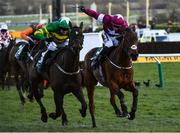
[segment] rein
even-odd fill
[[[69,46],[70,50],[74,53],[72,54],[76,54],[74,55],[75,57],[77,53],[79,57],[80,52],[79,54],[79,50],[78,51],[76,50],[78,47],[79,49],[82,44],[83,42],[82,38],[83,40],[83,34],[82,36],[78,36],[81,35],[82,31],[81,33],[82,29],[82,24],[81,22],[81,26],[76,28],[76,26],[72,31],[70,35],[71,35],[69,38]],[[68,72],[63,69],[56,61],[54,64],[58,69],[59,70],[63,73],[67,75],[71,75],[70,76],[79,74],[81,70],[79,66],[78,65],[78,70],[73,72]],[[74,50],[75,47],[75,51]],[[74,64],[74,61],[73,62]]]
[[[106,57],[110,63],[114,66],[119,69],[123,69],[128,70],[132,68],[133,66],[132,65],[127,67],[120,66],[116,64],[111,60],[109,59],[111,58]],[[123,38],[120,45],[118,49],[121,49],[119,48],[123,49],[124,45],[125,38],[125,34],[124,33]],[[116,51],[114,54],[115,56]],[[120,51],[118,50],[117,50],[118,52]]]
[[[132,65],[128,67],[123,67],[119,66],[114,63],[107,57],[107,58],[112,65],[119,69],[126,69],[127,70],[132,68]]]
[[[76,71],[75,72],[71,72],[71,73],[66,71],[62,68],[56,63],[54,63],[57,68],[62,72],[67,75],[74,75],[79,74],[80,70],[80,68]]]

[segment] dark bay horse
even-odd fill
[[[26,60],[19,60],[15,58],[15,55],[18,50],[20,46],[27,45],[28,45],[27,42],[23,41],[20,41],[16,43],[12,48],[9,54],[9,59],[11,66],[11,70],[14,76],[16,87],[18,91],[19,96],[22,104],[24,104],[26,100],[26,97],[25,92],[28,91],[29,91],[30,83],[29,85],[28,72],[28,64]],[[32,99],[33,98],[29,99],[32,100]]]
[[[15,43],[15,40],[13,39],[11,39],[8,45],[6,45],[2,43],[0,43],[0,80],[2,85],[2,89],[4,89],[5,85],[5,81],[6,75],[7,73],[9,77],[10,75],[10,66],[8,56],[10,51],[12,47]]]
[[[54,99],[55,105],[56,107],[55,112],[50,113],[49,116],[53,119],[55,119],[61,116],[62,116],[62,125],[66,125],[68,121],[67,118],[66,114],[63,107],[63,101],[65,94],[69,93],[73,93],[77,99],[81,102],[81,107],[80,112],[82,117],[86,117],[86,113],[87,105],[84,98],[81,86],[82,80],[79,64],[79,54],[83,44],[83,38],[84,38],[82,30],[83,26],[83,22],[82,24],[81,22],[80,27],[74,26],[76,27],[71,27],[71,31],[69,35],[69,45],[66,47],[60,48],[53,57],[53,62],[50,63],[48,68],[46,72],[48,76],[48,81],[50,82],[50,86],[51,86],[54,93]],[[38,74],[35,67],[34,69],[32,65],[32,70],[30,70],[30,74],[31,82],[35,98],[40,107],[41,113],[41,119],[43,122],[47,122],[48,118],[47,114],[46,109],[41,100],[42,97],[39,95],[38,90],[38,85],[44,78],[43,74]]]
[[[84,82],[87,89],[89,101],[89,110],[92,118],[93,126],[94,127],[96,127],[96,125],[94,113],[94,91],[95,87],[99,81],[103,86],[109,88],[110,94],[110,101],[117,116],[127,117],[131,120],[135,118],[135,113],[137,109],[137,103],[138,91],[135,87],[133,80],[133,73],[132,60],[137,60],[138,54],[137,48],[138,40],[136,33],[129,29],[128,28],[124,35],[120,45],[112,49],[112,50],[105,60],[102,64],[99,70],[95,72],[91,64],[92,62],[91,58],[93,57],[97,49],[98,48],[95,48],[91,50],[87,53],[85,57],[84,76]],[[124,96],[120,89],[122,88],[132,92],[133,99],[131,111],[132,112],[128,113],[127,108],[124,102],[123,98]],[[122,113],[120,110],[117,106],[115,102],[115,96],[116,94],[119,99],[120,103],[122,111]],[[102,77],[104,78],[99,78]]]

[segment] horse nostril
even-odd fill
[[[131,57],[133,61],[136,61],[139,55],[140,54],[131,54]]]

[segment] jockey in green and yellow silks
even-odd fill
[[[65,17],[61,18],[60,20],[47,24],[46,27],[42,28],[38,30],[34,33],[35,37],[40,40],[45,40],[46,38],[50,38],[55,42],[58,44],[59,43],[61,43],[67,40],[68,38],[68,33],[70,30],[69,23],[70,19]]]
[[[46,51],[42,52],[42,56],[41,57],[38,61],[36,67],[37,65],[37,70],[40,72],[42,72],[45,61],[49,56],[51,52],[57,50],[57,44],[59,48],[60,47],[63,47],[68,45],[69,41],[69,33],[71,29],[69,24],[71,23],[69,18],[65,17],[63,17],[57,21],[47,24],[46,27],[42,28],[38,30],[34,33],[35,37],[36,38],[40,40],[46,44],[48,44],[47,49]],[[49,41],[50,39],[50,43]]]

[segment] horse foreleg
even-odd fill
[[[24,105],[26,97],[25,99],[25,97],[23,91],[21,87],[21,83],[17,74],[15,76],[16,87],[20,98],[22,104]]]
[[[33,98],[34,94],[33,96],[33,90],[31,85],[30,84],[29,82],[29,91],[28,89],[29,94],[27,96],[31,103],[32,101],[33,103]]]
[[[62,124],[63,126],[68,124],[67,116],[63,108],[62,113]]]
[[[87,104],[86,104],[84,96],[81,88],[77,91],[74,91],[72,92],[81,103],[81,109],[79,110],[81,114],[82,117],[85,117],[86,116]]]
[[[49,114],[49,118],[50,117],[55,120],[56,119],[61,116],[62,113],[62,124],[63,126],[68,124],[67,116],[64,110],[63,105],[63,101],[64,95],[60,95],[56,92],[54,90],[54,100],[56,107],[56,112],[53,112]]]
[[[33,93],[36,100],[40,107],[41,113],[41,119],[43,122],[47,122],[48,118],[47,114],[46,109],[41,100],[41,97],[38,91],[38,86],[36,85],[32,85]]]
[[[6,89],[5,88],[5,75],[3,73],[1,77],[1,82],[2,90]]]
[[[124,95],[118,88],[117,94],[118,98],[119,98],[122,111],[121,117],[129,117],[129,114],[127,110],[127,106],[125,104],[124,99]]]
[[[7,90],[10,90],[10,77],[9,72],[7,72],[5,78],[5,82],[7,86]]]
[[[59,92],[54,91],[54,100],[56,108],[56,112],[53,112],[49,114],[49,118],[50,117],[55,120],[56,119],[62,115],[60,114],[62,114],[64,109],[63,108],[63,101],[64,95],[58,94]]]
[[[94,88],[95,90],[94,86],[92,87],[87,87],[87,90],[89,102],[89,111],[91,115],[93,127],[96,127],[96,123],[94,113],[95,109],[94,100]]]
[[[135,117],[135,113],[137,110],[138,94],[138,92],[137,88],[136,88],[133,86],[132,94],[133,98],[132,106],[130,114],[129,120],[133,120]]]
[[[111,94],[110,98],[110,102],[114,110],[116,115],[118,116],[116,117],[120,117],[121,116],[121,112],[117,106],[115,100],[115,95],[110,89],[110,96]]]

